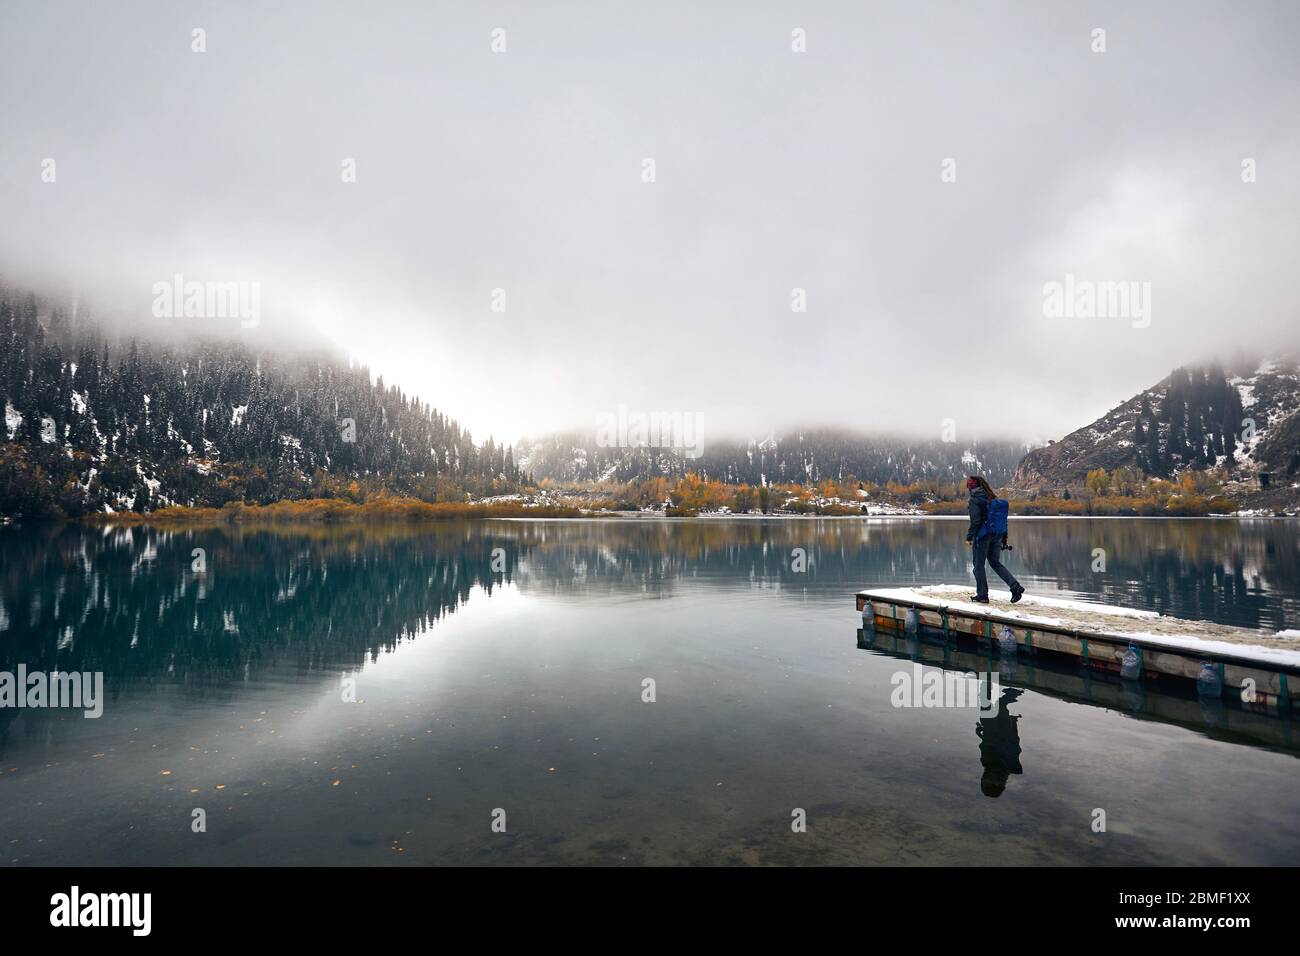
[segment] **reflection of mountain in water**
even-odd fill
[[[1211,620],[1246,628],[1279,630],[1296,626],[1300,618],[1300,539],[1295,521],[1270,519],[1246,520],[1189,519],[1157,520],[1096,519],[1089,521],[1025,522],[1033,529],[1020,556],[1036,574],[1053,577],[1064,588],[1098,596],[1103,602],[1148,609],[1192,619]],[[1092,570],[1095,548],[1105,549],[1106,570],[1099,573]]]
[[[527,525],[502,530],[524,544],[530,557],[519,566],[518,583],[526,593],[627,592],[668,593],[682,580],[787,588],[846,589],[846,594],[867,586],[970,582],[969,555],[963,541],[966,522],[926,520],[778,520],[768,521],[587,521],[543,528]],[[1043,590],[1077,592],[1105,602],[1249,628],[1284,629],[1300,622],[1300,538],[1292,521],[1051,519],[1013,522],[1010,560],[1018,575],[1039,583]],[[793,549],[803,549],[807,571],[795,572]],[[1105,571],[1094,572],[1096,548],[1105,552]]]
[[[513,575],[517,554],[509,542],[475,534],[475,547],[466,547],[465,529],[440,528],[427,534],[307,533],[201,531],[177,533],[137,529],[90,531],[67,528],[47,536],[13,533],[0,538],[2,620],[7,626],[0,657],[5,669],[22,660],[32,669],[98,670],[127,681],[164,679],[198,686],[246,676],[263,664],[291,660],[300,671],[357,666],[458,607],[477,585],[488,589]],[[490,548],[503,547],[506,573],[492,574]],[[194,548],[204,549],[205,573],[192,571]]]
[[[110,698],[127,687],[173,686],[192,694],[228,688],[275,672],[332,677],[396,646],[468,600],[473,590],[512,581],[527,595],[669,595],[681,585],[843,593],[846,609],[853,590],[869,585],[963,582],[969,575],[963,523],[953,521],[763,520],[594,521],[450,523],[424,528],[332,528],[164,532],[144,529],[0,530],[0,669],[103,671]],[[1045,589],[1063,587],[1108,601],[1251,627],[1297,627],[1300,575],[1294,524],[1287,522],[1113,521],[1026,521],[1013,524],[1016,573]],[[206,549],[206,574],[191,570],[193,548]],[[1094,548],[1106,549],[1106,573],[1092,573]],[[802,549],[808,570],[796,571],[795,549]]]
[[[167,684],[193,694],[229,689],[273,671],[304,677],[332,677],[394,647],[466,601],[475,586],[489,590],[512,577],[517,556],[511,542],[476,533],[469,548],[465,529],[439,528],[427,534],[313,530],[301,533],[201,531],[176,533],[141,529],[85,530],[69,527],[36,533],[10,530],[0,536],[0,670],[14,671],[20,661],[31,671],[102,671],[110,701],[128,687],[134,691]],[[504,573],[492,573],[491,548],[502,545]],[[193,571],[195,548],[204,549],[205,573]],[[0,729],[22,712],[0,709]],[[30,712],[33,721],[51,712]]]
[[[670,593],[688,579],[708,584],[797,590],[842,585],[856,590],[872,579],[934,583],[964,574],[966,550],[951,546],[956,526],[949,522],[901,521],[881,522],[801,519],[733,520],[696,519],[680,521],[636,520],[574,522],[550,529],[550,534],[523,536],[530,557],[520,565],[517,583],[525,593],[642,592],[653,597]]]

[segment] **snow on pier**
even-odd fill
[[[1219,655],[1247,658],[1279,666],[1300,668],[1300,636],[1295,631],[1273,632],[1237,628],[1206,621],[1190,621],[1149,611],[1083,601],[1052,598],[1026,594],[1018,604],[1011,604],[1009,596],[990,591],[990,604],[984,605],[970,601],[971,586],[940,585],[921,587],[873,589],[859,593],[859,603],[863,597],[916,608],[945,609],[951,614],[1003,623],[1017,623],[1043,630],[1058,630],[1134,642],[1144,646],[1158,646],[1209,657]]]
[[[1292,687],[1300,689],[1300,644],[1293,632],[1254,631],[1203,621],[1182,620],[1147,610],[1028,595],[1013,606],[1008,596],[992,595],[988,605],[971,602],[969,587],[949,585],[862,590],[857,595],[857,609],[863,613],[863,635],[941,633],[946,646],[955,637],[987,642],[990,653],[1077,659],[1085,671],[1106,672],[1127,680],[1165,680],[1192,682],[1201,696],[1240,695],[1243,702],[1283,716],[1292,714]]]

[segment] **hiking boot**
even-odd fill
[[[973,595],[970,598],[971,601],[977,603],[986,604],[990,603],[988,597],[981,597]]]
[[[1018,603],[1025,592],[1023,586],[1018,586],[1011,591],[1011,603]]]

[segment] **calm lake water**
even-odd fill
[[[165,532],[136,529],[0,529],[0,669],[103,671],[107,698],[99,720],[71,710],[0,710],[0,861],[6,865],[273,864],[1292,864],[1300,860],[1300,751],[1280,729],[1273,743],[1234,738],[1231,713],[1201,713],[1195,700],[1178,703],[1187,719],[1167,720],[1141,694],[1090,698],[1041,686],[1004,674],[1002,720],[982,726],[974,709],[894,709],[891,676],[912,663],[889,648],[859,649],[852,593],[865,586],[969,581],[963,523],[943,520],[737,520],[448,523],[417,531],[399,528]],[[1106,601],[1270,630],[1300,627],[1300,524],[1283,520],[1013,520],[1011,567],[1032,592]],[[1091,572],[1096,547],[1107,549],[1106,573]],[[807,552],[807,572],[791,570],[794,548]],[[1106,810],[1107,832],[1091,831],[1095,808]],[[806,812],[807,833],[791,832],[794,810]],[[642,701],[644,679],[654,680],[655,702]],[[196,808],[206,814],[206,832],[193,832]],[[505,833],[492,832],[495,811],[504,810]],[[344,678],[355,679],[355,702],[345,700]],[[191,570],[200,547],[207,570]]]

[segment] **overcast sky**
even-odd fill
[[[1060,437],[1187,361],[1294,344],[1298,337],[1300,6],[1292,2],[998,3],[735,2],[305,3],[5,1],[0,36],[0,270],[11,283],[63,283],[148,317],[157,280],[259,281],[262,324],[236,333],[256,342],[304,325],[471,427],[505,441],[563,426],[593,427],[597,414],[618,408],[697,413],[708,432],[755,436],[808,421],[933,435],[952,417],[960,434]],[[1045,317],[1043,285],[1077,280],[1150,282],[1149,318]],[[807,312],[791,311],[793,289],[806,289]],[[195,28],[205,30],[206,53],[193,52]],[[343,182],[344,160],[355,159],[356,182]],[[505,312],[493,312],[493,289],[505,290]],[[504,29],[505,52],[493,52],[493,29]],[[1254,159],[1256,182],[1243,182],[1244,159]]]

